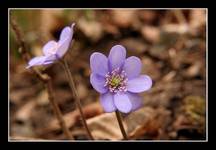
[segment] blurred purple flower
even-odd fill
[[[90,65],[92,73],[91,72],[90,81],[94,89],[101,94],[100,101],[102,105],[105,112],[112,112],[118,110],[124,113],[128,113],[136,110],[142,106],[142,99],[138,93],[146,91],[150,89],[152,85],[152,80],[149,76],[145,75],[140,75],[142,66],[141,60],[137,57],[133,56],[126,58],[126,49],[120,45],[115,45],[110,51],[108,58],[101,53],[97,52],[93,53],[90,58]]]
[[[33,66],[44,65],[52,64],[53,63],[59,59],[62,58],[69,48],[73,35],[73,28],[75,24],[74,22],[71,26],[71,27],[68,26],[63,29],[60,35],[60,38],[58,42],[57,42],[53,40],[50,41],[45,44],[42,49],[43,49],[43,54],[45,55],[41,56],[35,57],[31,59],[28,63],[28,66],[25,68],[29,68]]]

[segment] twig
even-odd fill
[[[48,95],[51,105],[52,105],[57,118],[59,121],[60,126],[61,126],[63,131],[67,137],[67,138],[72,139],[74,139],[71,134],[68,128],[67,127],[62,115],[62,114],[54,98],[53,90],[52,85],[52,80],[47,80],[49,81],[45,84],[48,91]]]
[[[11,13],[11,10],[10,12],[10,23],[12,28],[15,33],[17,42],[18,42],[20,46],[19,50],[18,50],[21,55],[26,62],[31,58],[30,54],[26,51],[27,49],[25,42],[23,37],[24,37],[18,25],[17,24],[16,20],[15,19]]]
[[[40,81],[43,82],[43,83],[47,89],[48,93],[48,98],[53,108],[55,114],[63,131],[65,135],[68,139],[74,139],[70,133],[69,129],[68,129],[64,120],[61,112],[54,98],[52,85],[51,78],[46,74],[42,74],[39,69],[33,68],[32,69],[33,72]],[[31,57],[27,50],[26,46],[22,33],[17,24],[10,11],[10,23],[14,32],[15,32],[16,37],[17,41],[19,44],[20,45],[19,52],[24,60],[27,62],[29,61]]]
[[[119,125],[121,132],[123,136],[124,140],[128,140],[128,138],[125,130],[122,122],[122,118],[120,112],[118,111],[114,112],[116,113],[116,115]]]
[[[76,90],[75,84],[71,73],[68,65],[66,61],[65,60],[61,60],[60,63],[64,69],[69,81],[69,84],[73,95],[75,99],[76,104],[80,113],[80,114],[82,121],[83,124],[86,130],[88,136],[92,141],[93,139],[93,137],[89,129],[84,116],[84,113],[83,113],[81,104],[78,94]]]

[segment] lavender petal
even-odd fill
[[[127,90],[134,93],[138,93],[146,91],[150,89],[152,85],[152,80],[149,76],[145,75],[140,75],[139,77],[132,79],[127,82]]]
[[[90,58],[90,63],[91,71],[94,73],[104,76],[108,73],[108,60],[106,56],[101,53],[96,52],[92,54]]]
[[[108,90],[108,88],[103,86],[105,85],[105,78],[97,74],[93,73],[92,73],[90,77],[90,82],[95,90],[100,93],[102,93],[102,94],[107,92]]]
[[[35,57],[31,59],[28,63],[28,66],[26,67],[27,69],[34,66],[42,65],[44,62],[46,58],[45,56],[37,56],[39,57]]]
[[[60,40],[58,43],[58,48],[56,52],[56,56],[57,54],[59,58],[62,58],[68,50],[70,46],[71,40],[73,38],[69,37],[67,38],[63,39],[65,40]]]
[[[70,26],[72,27],[65,27],[62,31],[60,35],[60,38],[58,42],[59,46],[57,51],[56,54],[60,57],[58,58],[62,58],[70,47],[71,42],[73,35],[73,29],[75,24],[74,23]]]
[[[54,53],[52,52],[57,50],[57,45],[59,44],[55,41],[53,40],[48,42],[43,46],[42,50],[43,49],[44,56],[45,55],[50,55],[52,53]]]
[[[114,96],[114,103],[118,110],[123,113],[129,113],[132,109],[132,104],[127,94],[123,93],[116,93]]]
[[[63,29],[60,35],[59,41],[60,39],[60,41],[65,39],[69,37],[72,37],[73,35],[73,29],[75,24],[73,23],[71,27],[68,27],[68,26]]]
[[[133,93],[127,92],[127,96],[128,96],[132,105],[132,111],[134,111],[138,109],[143,106],[143,102],[141,96],[140,97],[137,93]]]
[[[101,95],[100,98],[100,102],[104,110],[104,111],[108,113],[108,112],[112,112],[116,110],[116,108],[114,104],[114,102],[113,95],[111,93],[107,92],[107,93]]]
[[[125,60],[126,56],[126,50],[123,46],[119,45],[116,45],[112,47],[109,54],[108,58],[109,62],[109,67],[110,71],[111,71],[117,68],[121,68]]]
[[[141,72],[142,65],[141,61],[138,57],[132,56],[130,57],[128,57],[125,61],[123,68],[124,71],[126,72],[128,79],[131,79],[139,76]]]

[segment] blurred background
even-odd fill
[[[140,140],[202,140],[206,139],[206,28],[206,9],[177,10],[173,9],[169,10],[133,9],[119,9],[95,10],[69,9],[20,10],[12,9],[10,11],[23,33],[29,51],[34,57],[42,54],[41,48],[47,42],[52,39],[57,40],[61,31],[65,26],[69,26],[74,22],[76,23],[74,34],[74,42],[72,47],[64,58],[67,59],[76,82],[77,89],[82,103],[85,116],[95,139],[104,140],[120,140],[122,137],[114,114],[110,114],[104,113],[99,102],[99,94],[91,86],[89,80],[90,73],[89,60],[91,54],[96,51],[103,53],[107,56],[112,46],[117,44],[121,44],[127,48],[127,57],[134,55],[138,57],[142,60],[143,66],[142,73],[151,76],[154,82],[152,89],[141,94],[143,98],[144,107],[130,114],[124,116],[125,126],[131,139]],[[48,100],[47,92],[41,82],[37,80],[31,71],[24,69],[27,65],[18,52],[19,47],[14,33],[10,26],[9,36],[10,35],[9,41],[10,47],[9,51],[10,69],[9,109],[10,115],[9,121],[10,125],[10,139],[66,139],[59,126]],[[53,79],[53,86],[56,100],[64,116],[66,122],[71,132],[76,139],[88,139],[82,127],[79,114],[75,109],[75,104],[65,75],[60,65],[56,64],[46,68],[40,67],[42,71],[48,73]]]

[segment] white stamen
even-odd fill
[[[111,73],[109,71],[105,76],[106,81],[105,82],[104,87],[108,86],[109,90],[109,91],[113,93],[113,92],[116,93],[119,91],[121,92],[125,92],[127,91],[126,84],[128,80],[127,76],[125,71],[123,69],[120,73],[120,68],[118,68],[114,69]]]

